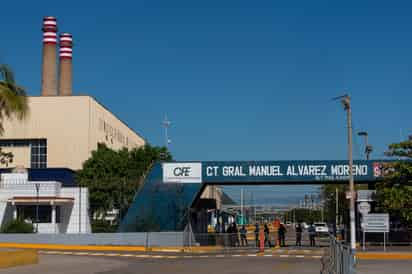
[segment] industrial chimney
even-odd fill
[[[59,56],[60,60],[59,79],[59,92],[60,96],[68,96],[72,95],[72,35],[68,33],[61,33],[60,36],[60,45]]]
[[[57,21],[55,17],[44,17],[43,22],[43,26],[42,30],[43,32],[43,36],[42,75],[42,83],[41,92],[42,96],[53,96],[57,95],[56,70],[56,55],[57,33]]]

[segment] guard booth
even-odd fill
[[[214,201],[201,200],[201,194],[206,187],[212,185],[280,185],[327,184],[348,184],[349,170],[348,161],[337,161],[240,161],[198,162],[165,162],[155,164],[145,180],[144,184],[137,194],[119,228],[119,232],[170,231],[183,231],[188,229],[201,233],[207,231],[206,227],[207,211],[215,207]],[[356,184],[368,184],[372,186],[381,179],[383,163],[389,161],[354,161],[353,172]]]

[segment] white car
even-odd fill
[[[329,233],[329,229],[326,223],[320,222],[318,223],[314,223],[316,233],[321,234],[325,234]]]
[[[300,225],[302,225],[303,229],[307,230],[309,227],[309,225],[305,222],[304,222]]]

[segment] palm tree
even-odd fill
[[[0,135],[4,134],[3,120],[6,118],[13,118],[15,117],[19,120],[23,120],[26,116],[28,112],[28,106],[26,94],[23,88],[17,85],[15,81],[14,75],[12,71],[9,66],[0,63]],[[3,152],[0,147],[0,164],[7,166],[13,161],[13,154],[10,152]]]
[[[26,94],[23,88],[16,84],[13,72],[8,65],[0,64],[0,135],[4,133],[3,120],[6,118],[16,118],[19,120],[23,120],[26,116],[28,112],[28,106]]]

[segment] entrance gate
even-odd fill
[[[349,167],[346,161],[221,161],[219,162],[165,162],[155,164],[146,178],[143,185],[136,195],[133,202],[119,228],[119,232],[162,231],[180,231],[191,229],[190,220],[197,215],[201,216],[208,207],[212,206],[213,201],[200,199],[200,195],[207,185],[289,185],[312,184],[346,184],[349,177]],[[354,161],[353,172],[356,184],[375,184],[382,176],[382,164],[388,161]]]

